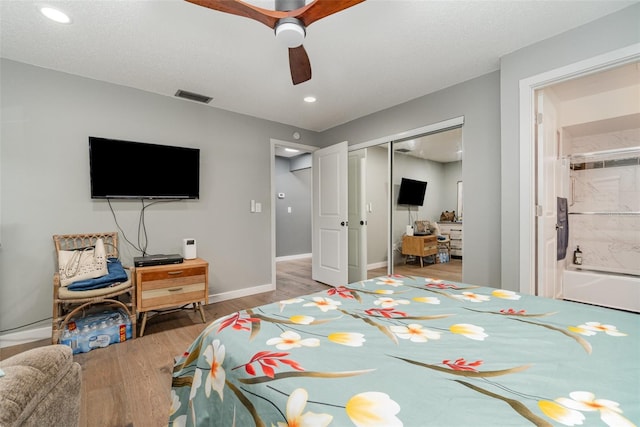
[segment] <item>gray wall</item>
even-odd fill
[[[324,147],[347,139],[350,145],[360,143],[461,116],[465,118],[463,129],[464,138],[462,179],[465,186],[464,247],[463,279],[469,283],[501,287],[500,270],[500,172],[500,73],[497,71],[419,98],[400,105],[353,121],[321,133],[321,143]]]
[[[301,161],[298,157],[310,159],[311,155],[307,154],[293,158],[275,157],[275,193],[285,193],[285,199],[276,198],[276,257],[308,254],[312,253],[312,224],[311,199],[312,189],[311,185],[312,175],[309,161],[302,162],[308,166],[295,170],[290,169],[300,167]],[[291,214],[287,211],[291,206]]]
[[[504,289],[519,290],[520,259],[519,261],[520,230],[519,217],[520,166],[519,131],[519,84],[520,80],[587,59],[640,42],[640,3],[578,28],[512,53],[502,58],[501,65],[500,99],[501,113],[501,150],[498,155],[501,159],[501,208],[502,228],[501,232],[502,284]],[[467,242],[467,220],[472,208],[465,197],[465,250]],[[465,196],[469,195],[469,180],[465,178]],[[465,126],[465,151],[466,149],[467,135]],[[465,169],[467,164],[465,156]]]
[[[145,220],[151,253],[180,253],[182,237],[194,237],[198,243],[198,256],[210,261],[210,294],[219,294],[271,283],[270,209],[272,197],[270,186],[270,138],[288,140],[295,129],[301,133],[303,144],[314,145],[315,133],[190,102],[31,66],[3,59],[0,63],[1,111],[1,148],[2,246],[0,250],[0,325],[3,330],[51,316],[52,274],[55,269],[55,254],[51,235],[57,234],[117,230],[107,201],[91,200],[89,190],[88,135],[99,136],[201,148],[201,200],[159,204],[146,209]],[[138,218],[141,206],[139,201],[113,201],[113,207],[118,221],[129,240],[137,241]],[[128,264],[137,253],[122,241],[122,258]],[[250,199],[263,203],[262,213],[250,213]],[[118,173],[118,165],[114,165],[114,173]],[[47,326],[48,321],[35,326]]]

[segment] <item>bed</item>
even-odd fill
[[[169,426],[358,426],[392,427],[397,426],[557,426],[566,425],[636,426],[640,419],[640,318],[638,314],[583,304],[518,294],[510,291],[420,277],[384,276],[297,298],[241,311],[211,322],[175,363],[172,382]]]

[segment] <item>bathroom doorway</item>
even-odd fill
[[[614,275],[640,278],[640,234],[632,231],[640,228],[640,191],[634,183],[640,178],[640,62],[634,61],[540,88],[535,91],[536,142],[535,149],[535,200],[536,207],[535,226],[536,294],[547,297],[562,298],[634,310],[640,309],[629,305],[631,301],[638,301],[638,292],[631,282],[616,281],[616,290],[594,285],[597,281],[582,272],[596,273],[611,283]]]

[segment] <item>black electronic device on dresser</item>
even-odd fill
[[[137,267],[154,266],[161,265],[174,264],[178,264],[183,262],[183,257],[178,254],[159,254],[157,255],[151,255],[139,257],[134,257],[134,266]]]

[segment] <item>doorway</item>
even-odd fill
[[[311,190],[310,180],[312,165],[310,160],[311,154],[317,147],[286,141],[271,139],[271,150],[270,154],[271,164],[271,256],[272,261],[271,282],[276,287],[276,261],[281,260],[295,260],[311,256],[311,200],[310,196]],[[289,239],[288,236],[295,236],[300,233],[281,233],[287,230],[292,231],[291,226],[301,230],[302,239]],[[279,172],[286,177],[278,177]]]
[[[557,247],[556,240],[551,240],[548,236],[554,237],[547,226],[554,218],[555,206],[545,209],[557,195],[562,196],[562,184],[559,189],[554,188],[557,181],[544,172],[545,166],[554,170],[564,167],[556,162],[555,167],[546,160],[554,158],[553,152],[562,146],[562,132],[541,130],[533,119],[538,117],[535,108],[542,102],[544,106],[550,105],[555,108],[552,95],[551,104],[543,100],[535,102],[544,89],[563,84],[569,85],[585,77],[598,82],[598,75],[637,61],[640,57],[640,46],[636,45],[583,61],[520,81],[520,130],[521,134],[520,215],[520,292],[551,297],[562,295],[554,249],[551,257],[549,252]],[[555,140],[551,145],[536,144],[536,135],[544,135]],[[559,113],[562,120],[567,123],[569,112]],[[621,104],[607,102],[608,108],[617,109]],[[597,89],[590,96],[593,100],[598,93]],[[589,113],[589,109],[583,109],[582,114]],[[542,125],[545,123],[543,112]]]

